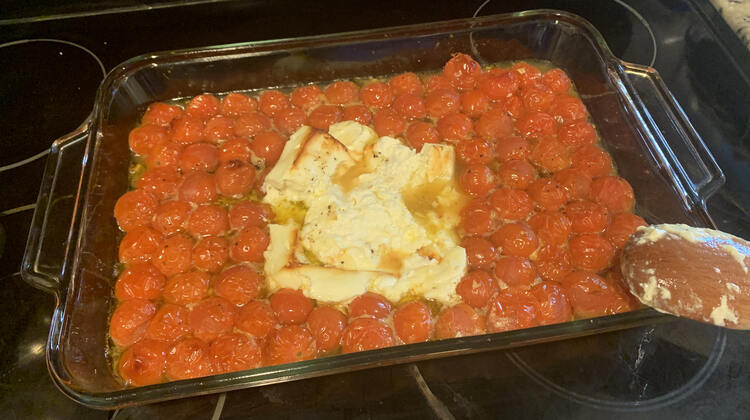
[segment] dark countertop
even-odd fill
[[[719,228],[750,237],[750,54],[707,1],[673,0],[618,0],[414,2],[385,1],[375,4],[333,1],[315,2],[182,2],[176,6],[124,0],[109,0],[93,7],[49,2],[11,5],[0,19],[0,69],[0,92],[0,223],[7,233],[5,247],[0,247],[0,411],[4,418],[224,418],[442,418],[490,418],[509,416],[524,418],[750,418],[750,334],[681,321],[512,350],[492,352],[370,370],[106,412],[90,410],[75,404],[54,388],[46,369],[44,350],[55,297],[32,288],[20,279],[19,268],[43,169],[45,151],[52,140],[74,129],[89,113],[102,71],[128,58],[151,51],[336,32],[440,20],[543,7],[568,10],[588,18],[601,30],[617,57],[657,68],[726,173],[728,183],[707,204]]]

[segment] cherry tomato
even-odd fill
[[[288,136],[295,132],[307,122],[307,114],[302,109],[295,107],[289,107],[278,112],[274,117],[274,124],[281,133]]]
[[[486,239],[473,236],[467,236],[461,240],[461,245],[466,251],[466,259],[470,269],[478,269],[485,270],[490,268],[497,258],[498,253],[493,244]]]
[[[438,119],[446,115],[459,111],[460,105],[460,98],[458,93],[451,89],[437,89],[427,94],[425,98],[425,105],[428,115],[433,118]]]
[[[537,252],[536,258],[533,262],[535,268],[540,277],[544,280],[551,281],[560,281],[568,273],[573,269],[570,263],[570,256],[568,250],[559,246],[551,245],[544,245]]]
[[[526,113],[522,100],[517,96],[513,95],[494,103],[494,107],[498,110],[501,111],[515,119],[519,118]]]
[[[592,177],[605,176],[610,174],[614,171],[614,167],[610,155],[605,151],[594,145],[584,145],[575,151],[575,152],[572,156],[572,166],[575,168],[579,168],[586,172]]]
[[[594,144],[597,140],[597,136],[594,127],[589,123],[583,120],[579,120],[567,123],[560,128],[558,132],[558,139],[564,144],[568,146],[575,147]]]
[[[229,93],[223,98],[219,107],[219,110],[222,115],[233,117],[238,117],[242,115],[256,112],[258,108],[258,104],[255,99],[247,95],[240,93]]]
[[[513,64],[511,68],[516,74],[520,81],[526,83],[531,83],[535,84],[539,82],[541,78],[541,71],[537,68],[526,62],[521,61]]]
[[[219,149],[219,160],[220,164],[225,164],[232,161],[239,161],[247,163],[251,162],[251,155],[252,157],[250,143],[247,139],[240,137],[233,137],[222,144]]]
[[[166,303],[160,307],[151,321],[146,331],[146,338],[171,343],[176,341],[190,333],[191,331],[188,319],[189,313],[188,309],[180,305]]]
[[[124,263],[145,263],[151,261],[154,255],[159,251],[162,242],[164,238],[160,233],[149,227],[145,226],[140,226],[129,231],[122,240],[119,247],[119,260]]]
[[[464,275],[457,285],[456,291],[461,297],[463,302],[476,308],[481,308],[485,306],[491,297],[499,288],[497,283],[487,271],[479,270],[474,270]]]
[[[309,110],[323,103],[324,99],[323,91],[316,85],[306,85],[294,89],[290,95],[290,100],[293,105],[301,110]]]
[[[437,74],[435,75],[429,76],[424,80],[425,92],[429,94],[437,90],[442,89],[453,90],[450,80],[441,74]]]
[[[394,99],[394,94],[391,88],[385,83],[375,81],[377,82],[372,82],[363,87],[360,92],[360,98],[363,104],[372,108],[385,108],[391,105]]]
[[[511,160],[519,160],[526,159],[530,154],[530,147],[527,141],[517,136],[510,136],[501,138],[496,142],[495,147],[496,154],[499,161],[503,162]]]
[[[307,323],[310,330],[316,341],[316,345],[318,352],[323,354],[334,351],[339,348],[344,329],[346,325],[346,316],[338,310],[328,306],[318,306],[311,311],[307,319]]]
[[[128,139],[129,147],[135,154],[142,155],[149,155],[153,147],[168,140],[168,133],[166,128],[161,126],[149,124],[145,124],[133,129],[130,133]]]
[[[342,353],[348,353],[371,350],[382,348],[389,347],[395,344],[392,330],[388,325],[378,319],[370,318],[357,318],[344,328],[342,339]]]
[[[184,229],[192,207],[189,203],[175,200],[162,203],[157,209],[153,222],[153,226],[155,229],[163,234],[168,235],[180,231]]]
[[[588,115],[585,106],[579,98],[565,94],[557,95],[550,106],[549,112],[552,116],[563,124],[567,124],[579,120],[585,119]]]
[[[486,327],[485,318],[474,310],[472,307],[465,303],[461,303],[452,307],[444,309],[439,315],[435,324],[435,338],[440,339],[459,337],[464,337],[483,334],[486,332]]]
[[[172,121],[171,140],[172,141],[183,146],[200,142],[204,139],[204,123],[202,119],[191,115],[184,115]]]
[[[591,188],[592,178],[587,172],[579,168],[568,168],[558,172],[553,175],[553,179],[561,185],[567,190],[567,194],[570,199],[585,199],[589,197]]]
[[[542,77],[542,83],[554,93],[564,93],[569,91],[572,85],[570,80],[563,70],[556,68],[547,71]]]
[[[623,247],[631,235],[635,232],[638,227],[647,225],[644,219],[632,213],[620,213],[613,216],[610,224],[606,229],[604,236],[618,249]]]
[[[114,215],[121,229],[126,232],[141,226],[148,225],[151,221],[155,213],[158,206],[158,201],[156,197],[147,191],[139,189],[127,192],[120,197],[115,204],[114,209]]]
[[[564,279],[563,284],[569,301],[577,318],[589,318],[625,312],[635,309],[637,306],[627,292],[597,275],[589,272],[579,271],[568,274]]]
[[[415,73],[408,72],[397,75],[390,79],[389,84],[393,92],[396,97],[408,94],[417,95],[421,95],[423,91],[421,80]]]
[[[234,134],[239,137],[250,138],[260,132],[270,130],[272,125],[271,120],[264,114],[257,112],[241,115],[235,120],[234,127]]]
[[[193,331],[194,336],[203,340],[210,341],[223,334],[231,331],[236,313],[236,308],[232,303],[221,297],[208,297],[197,303],[192,309],[189,316],[189,323]]]
[[[507,71],[500,69],[496,69],[481,77],[478,84],[478,88],[488,96],[491,100],[495,101],[504,99],[516,93],[519,87],[519,82],[516,76],[513,72]]]
[[[373,125],[378,136],[388,136],[395,137],[400,136],[406,127],[406,120],[400,116],[397,112],[390,108],[384,108],[376,111],[373,118]]]
[[[546,178],[541,178],[535,181],[528,187],[527,191],[529,195],[539,207],[545,210],[553,210],[558,209],[565,205],[568,200],[568,196],[567,189],[552,178],[548,177]]]
[[[230,197],[235,195],[235,197],[244,195],[250,192],[255,182],[256,176],[256,171],[253,165],[240,160],[234,160],[223,163],[216,171],[215,176],[216,183],[218,190],[222,195]]]
[[[461,227],[466,233],[476,235],[484,235],[493,231],[495,226],[492,215],[492,209],[487,203],[480,199],[475,199],[464,207],[461,212]]]
[[[355,298],[349,303],[348,308],[349,318],[352,319],[364,316],[372,317],[382,319],[388,317],[392,309],[391,303],[384,297],[378,294],[371,292],[365,292],[365,293]]]
[[[168,346],[166,343],[147,339],[134,344],[121,355],[118,366],[120,375],[127,385],[142,386],[155,384],[162,381],[166,364],[166,354],[168,350]]]
[[[410,124],[406,130],[405,137],[410,146],[411,146],[418,151],[421,151],[423,145],[427,143],[439,143],[439,134],[436,128],[432,125],[428,123],[420,121],[417,121]]]
[[[324,93],[329,103],[341,105],[358,101],[359,96],[359,87],[351,81],[338,81],[332,83],[326,88]]]
[[[493,297],[488,304],[486,324],[488,332],[498,332],[514,330],[533,327],[539,325],[539,303],[529,292],[522,290],[511,290],[500,292]]]
[[[634,207],[634,195],[633,190],[629,183],[624,179],[616,176],[606,176],[593,180],[591,188],[593,201],[605,206],[612,213],[619,213],[629,211]]]
[[[149,323],[156,313],[156,307],[151,301],[143,299],[132,299],[121,302],[114,312],[110,320],[109,334],[114,343],[119,346],[126,347],[142,339],[145,335]]]
[[[598,233],[603,231],[606,227],[609,221],[609,215],[606,208],[593,202],[584,200],[569,203],[565,208],[565,213],[572,222],[571,228],[574,233]]]
[[[281,288],[269,297],[270,304],[276,315],[280,323],[285,324],[303,324],[314,307],[314,302],[303,294],[302,291],[285,288]]]
[[[176,233],[163,241],[161,248],[155,255],[153,263],[156,268],[165,275],[170,276],[187,271],[191,266],[191,257],[193,245],[193,239],[182,233]]]
[[[275,313],[269,304],[262,301],[255,300],[244,305],[239,311],[235,319],[235,327],[239,330],[250,334],[259,339],[263,339],[269,335],[274,329],[278,323]]]
[[[151,104],[143,115],[142,122],[144,124],[151,124],[163,126],[169,125],[171,121],[183,114],[183,110],[179,106],[166,104],[166,103],[157,102]]]
[[[473,126],[472,120],[467,116],[458,112],[454,112],[445,115],[438,120],[436,125],[438,132],[443,140],[464,140],[469,138],[472,132]]]
[[[147,166],[150,168],[165,167],[177,167],[179,163],[179,159],[182,152],[183,147],[179,144],[168,141],[157,143],[151,150],[146,159]]]
[[[231,244],[230,253],[231,258],[237,261],[259,262],[263,261],[263,254],[268,246],[270,240],[265,231],[258,227],[254,226],[248,226],[237,233],[232,240]]]
[[[274,117],[276,113],[291,106],[289,99],[282,93],[276,90],[269,90],[260,94],[258,104],[259,102],[259,108],[261,112],[269,117]]]
[[[549,109],[555,97],[554,94],[543,87],[537,86],[530,86],[523,89],[520,94],[521,99],[526,109],[531,112],[547,112]]]
[[[246,304],[259,296],[264,282],[264,278],[250,267],[243,265],[236,265],[221,272],[214,280],[214,291],[216,295],[224,298],[237,306]]]
[[[255,339],[246,335],[238,333],[229,333],[219,337],[212,341],[209,347],[209,354],[212,360],[213,370],[214,374],[219,374],[252,369],[260,367],[263,361],[261,348],[257,343]]]
[[[455,152],[459,162],[466,164],[488,164],[492,159],[494,154],[490,143],[482,138],[475,137],[459,142],[455,147]]]
[[[149,263],[137,263],[135,264],[130,264],[126,270],[119,277],[115,285],[115,296],[122,301],[132,299],[158,299],[161,295],[166,283],[166,277],[159,272],[154,266]]]
[[[175,167],[155,167],[147,170],[136,182],[136,188],[147,191],[154,195],[158,200],[162,200],[172,198],[176,196],[178,188],[181,182],[181,177],[178,171]]]
[[[556,136],[557,130],[557,124],[552,116],[543,112],[531,112],[520,117],[516,122],[515,126],[524,138],[533,138],[537,139]]]
[[[212,118],[206,122],[205,131],[205,138],[209,143],[218,144],[231,138],[234,136],[234,118],[219,116]]]
[[[218,195],[216,187],[216,183],[214,175],[203,172],[195,172],[185,177],[178,191],[179,199],[183,201],[199,204],[208,203],[216,199]]]
[[[196,117],[202,120],[206,120],[216,115],[219,111],[219,107],[220,101],[214,96],[210,94],[201,94],[191,99],[186,107],[186,113],[191,116]]]
[[[334,124],[343,120],[343,112],[340,106],[336,105],[320,105],[311,112],[308,116],[308,124],[313,127],[324,131],[328,131],[330,125]]]
[[[611,264],[614,254],[614,247],[601,234],[583,234],[571,238],[569,242],[569,249],[571,261],[573,265],[580,269],[598,272],[608,268]]]
[[[162,294],[165,302],[182,305],[189,305],[200,301],[208,295],[210,276],[204,272],[195,270],[184,273],[178,274],[170,278],[164,287]]]
[[[401,306],[394,312],[393,319],[393,323],[396,334],[405,344],[424,342],[428,340],[430,336],[432,327],[432,320],[429,308],[424,302],[415,300],[406,303]]]
[[[406,93],[396,97],[393,103],[392,108],[402,117],[408,120],[411,120],[425,117],[426,113],[426,107],[423,98],[415,94]]]
[[[229,255],[229,241],[221,237],[203,237],[193,249],[192,258],[193,265],[200,270],[211,272],[218,272],[224,266],[228,259]]]
[[[219,151],[212,145],[205,143],[196,143],[188,146],[183,149],[180,158],[180,169],[184,175],[196,171],[213,172],[219,164]]]
[[[276,365],[313,359],[317,355],[316,341],[314,337],[308,329],[302,326],[296,325],[286,325],[274,330],[270,335],[266,347],[265,356],[267,365]]]
[[[361,124],[365,125],[369,125],[372,120],[372,113],[366,106],[362,105],[350,105],[343,108],[343,121],[355,121]]]
[[[559,211],[554,210],[550,211],[544,211],[537,213],[529,218],[529,224],[543,244],[558,245],[562,245],[566,242],[571,231],[572,223],[570,219],[564,214]]]
[[[573,314],[571,306],[567,299],[565,291],[559,283],[546,281],[532,287],[529,291],[530,295],[536,299],[539,303],[538,310],[538,317],[540,325],[548,325],[566,322],[572,320]]]
[[[459,98],[462,112],[472,118],[478,118],[489,108],[489,98],[483,91],[476,89],[462,93]]]
[[[232,229],[240,230],[246,227],[254,226],[257,227],[263,227],[273,219],[273,212],[267,204],[258,203],[247,201],[243,201],[233,204],[229,211],[229,221]]]
[[[481,137],[489,141],[495,141],[513,134],[513,123],[510,117],[499,109],[490,109],[481,116],[474,126],[476,133]]]
[[[571,166],[571,158],[567,147],[559,141],[551,139],[543,139],[539,141],[533,146],[530,157],[531,162],[535,164],[542,171],[547,173],[560,171]]]
[[[459,183],[463,191],[472,196],[475,197],[485,196],[495,185],[495,176],[487,165],[473,164],[463,168],[459,177]]]
[[[503,163],[499,166],[497,175],[498,179],[498,183],[501,187],[517,189],[521,190],[527,188],[537,177],[537,173],[533,166],[525,160],[511,160]]]
[[[251,142],[250,147],[254,154],[265,161],[267,167],[273,166],[279,159],[286,143],[286,138],[275,132],[271,131],[262,131],[264,132],[257,133]]]
[[[507,223],[499,228],[491,237],[492,242],[498,247],[503,255],[507,255],[523,257],[529,257],[536,249],[538,245],[538,241],[533,231],[527,225],[519,223]]]
[[[446,63],[443,68],[443,76],[447,78],[456,89],[463,90],[473,89],[476,84],[476,80],[482,70],[478,62],[468,55],[461,53],[455,53]]]
[[[166,353],[166,372],[168,377],[172,380],[177,380],[188,379],[206,376],[213,374],[213,370],[209,353],[209,347],[204,341],[197,338],[189,337],[180,340]]]
[[[510,288],[517,289],[527,289],[537,281],[537,274],[530,260],[524,257],[510,256],[506,256],[499,259],[496,263],[494,271],[496,278]]]
[[[500,188],[489,195],[489,203],[501,219],[513,221],[518,220],[524,220],[533,211],[534,207],[533,201],[525,191],[505,188]]]

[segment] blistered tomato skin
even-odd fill
[[[310,331],[305,327],[297,325],[285,325],[273,331],[270,335],[267,342],[265,350],[266,365],[275,365],[307,360],[314,358],[317,353],[316,341]]]
[[[316,341],[317,348],[319,353],[326,353],[334,351],[340,347],[341,340],[346,323],[346,316],[338,310],[328,306],[319,306],[311,311],[307,319],[308,326]]]
[[[421,301],[410,301],[399,307],[393,314],[393,322],[396,335],[406,344],[424,342],[428,340],[432,332],[432,326],[433,322],[429,309],[425,303]]]
[[[280,289],[269,297],[270,304],[276,315],[280,323],[285,324],[301,324],[305,322],[308,316],[314,307],[314,302],[308,298],[299,290],[287,289]]]
[[[348,353],[378,349],[394,345],[395,341],[391,328],[386,324],[378,319],[365,317],[356,319],[346,326],[343,332],[342,345],[342,353]]]

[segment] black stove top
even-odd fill
[[[536,8],[556,8],[583,15],[601,31],[617,57],[657,68],[726,173],[727,184],[707,204],[719,228],[750,237],[750,54],[707,2],[684,0],[593,0],[429,2],[384,1],[365,5],[342,1],[298,2],[285,1],[156,3],[156,8],[127,0],[105,1],[106,8],[84,13],[85,6],[47,4],[41,12],[22,7],[13,8],[0,21],[0,175],[0,224],[8,234],[4,250],[0,239],[0,406],[6,418],[245,418],[360,418],[383,417],[412,418],[492,418],[510,416],[525,418],[750,418],[750,335],[686,321],[679,321],[507,351],[498,351],[370,370],[125,409],[109,413],[90,410],[71,402],[53,387],[44,362],[44,347],[55,298],[24,284],[18,272],[50,141],[76,128],[90,112],[97,86],[106,71],[126,59],[152,51],[319,34],[467,17]],[[70,14],[28,18],[52,12]]]

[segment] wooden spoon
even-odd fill
[[[632,293],[644,304],[666,313],[734,329],[750,329],[750,242],[730,234],[715,230],[675,224],[661,224],[639,228],[631,237],[625,246],[621,258],[622,274]]]

